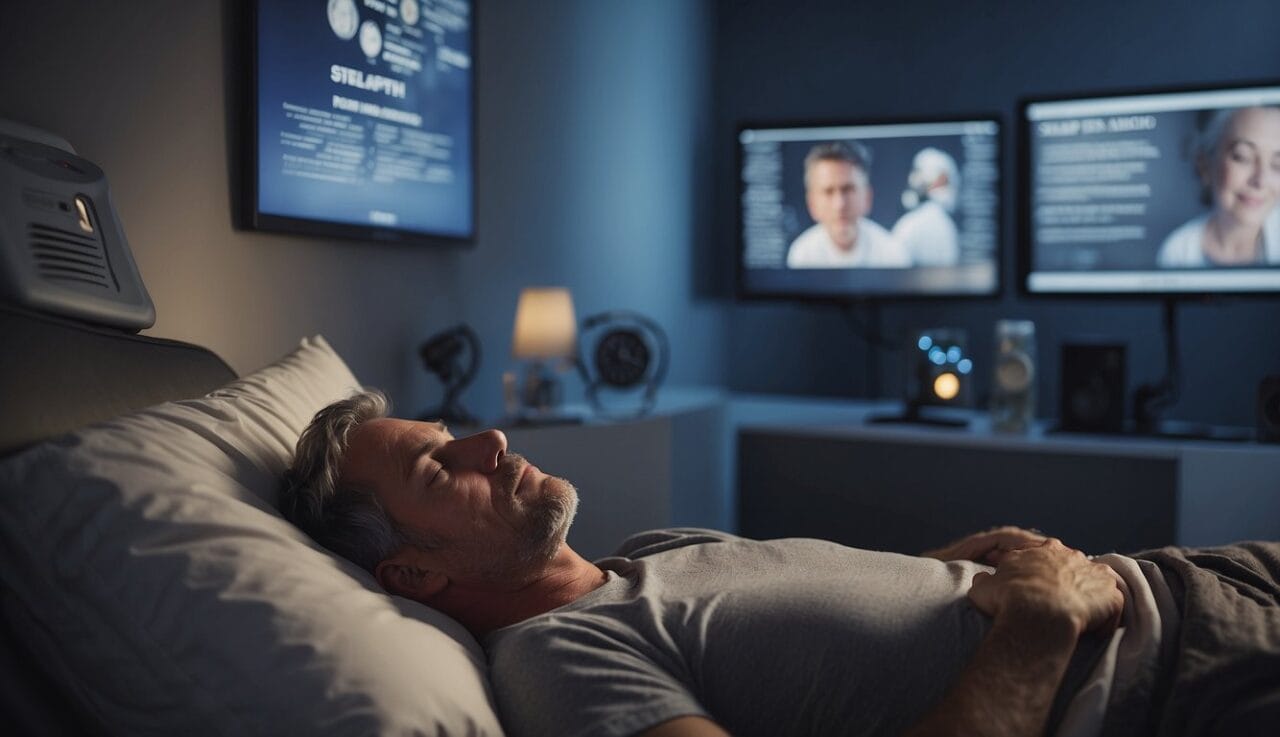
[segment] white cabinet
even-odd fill
[[[880,403],[793,401],[774,398],[739,398],[734,404],[737,432],[738,532],[751,537],[814,536],[856,546],[915,553],[979,529],[1004,523],[1039,528],[1089,552],[1126,551],[1172,544],[1198,546],[1222,544],[1243,539],[1280,539],[1280,445],[1045,433],[1042,425],[1025,435],[994,434],[982,414],[970,413],[971,425],[963,429],[865,423],[869,415],[892,411],[893,406]]]

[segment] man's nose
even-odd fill
[[[445,461],[458,466],[479,471],[483,473],[491,473],[497,470],[499,464],[508,447],[506,435],[498,429],[491,429],[450,441],[442,450],[445,456]]]

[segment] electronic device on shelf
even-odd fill
[[[616,419],[641,417],[649,413],[656,404],[657,392],[665,378],[669,361],[669,344],[665,333],[655,321],[638,313],[625,310],[612,310],[589,316],[582,321],[579,337],[580,355],[577,362],[588,400],[599,415]]]
[[[995,115],[944,119],[785,124],[747,124],[739,127],[738,292],[742,297],[841,300],[953,296],[992,296],[999,291],[1001,227],[1001,122]]]
[[[437,376],[444,388],[444,398],[439,406],[427,411],[422,419],[438,420],[451,424],[474,426],[479,424],[477,418],[465,409],[459,401],[460,394],[474,379],[480,363],[480,344],[477,334],[468,325],[460,324],[433,336],[421,345],[419,352],[426,369]]]
[[[425,0],[373,3],[345,0],[300,4],[283,0],[257,0],[252,9],[253,43],[253,124],[249,140],[253,155],[246,172],[246,224],[257,229],[378,241],[467,244],[475,233],[474,66],[474,21],[472,0],[457,0],[429,7]]]
[[[867,421],[872,424],[919,424],[940,427],[962,428],[968,426],[968,419],[960,416],[938,414],[932,409],[961,408],[972,405],[971,376],[975,365],[969,354],[967,331],[961,328],[947,327],[921,330],[914,334],[906,351],[904,391],[904,411],[900,414],[870,416]]]

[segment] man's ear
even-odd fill
[[[377,565],[375,571],[376,580],[388,592],[424,603],[444,589],[450,580],[445,574],[425,566],[420,558],[403,549]]]

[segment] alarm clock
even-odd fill
[[[578,367],[582,377],[588,400],[599,415],[619,419],[640,417],[650,412],[655,404],[657,392],[667,371],[669,349],[666,335],[656,322],[635,312],[615,310],[600,313],[583,319],[580,329]]]

